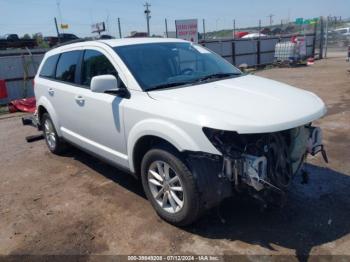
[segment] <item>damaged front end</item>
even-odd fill
[[[307,154],[315,155],[321,151],[326,162],[328,162],[327,157],[322,142],[322,132],[320,128],[311,126],[311,124],[292,129],[273,133],[255,134],[238,134],[237,132],[216,130],[208,128],[203,128],[204,132],[213,145],[222,153],[222,169],[220,173],[221,178],[229,180],[237,192],[248,192],[254,197],[265,203],[271,202],[275,203],[284,199],[285,193],[295,175],[301,171]]]

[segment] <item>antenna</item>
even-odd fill
[[[145,9],[146,8],[144,12],[146,16],[147,26],[147,34],[149,38],[150,34],[150,26],[149,22],[151,17],[150,15],[151,11],[150,12],[149,7],[151,7],[151,6],[147,1],[144,5]]]

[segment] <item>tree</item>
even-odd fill
[[[27,39],[25,40],[31,39],[30,35],[26,33],[26,34],[23,35],[22,39]]]
[[[44,41],[42,33],[38,32],[40,33],[36,33],[32,35],[34,36],[32,38],[36,40],[38,47],[44,48],[48,48],[50,46]]]

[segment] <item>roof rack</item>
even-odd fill
[[[82,39],[74,39],[76,40],[65,41],[67,42],[60,43],[54,46],[53,48],[55,48],[63,46],[70,44],[82,42],[90,41],[92,40]]]

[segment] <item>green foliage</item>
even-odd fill
[[[48,42],[47,44],[45,41],[44,41],[42,33],[36,33],[34,34],[33,35],[33,39],[35,39],[37,43],[38,47],[43,48],[49,48]]]
[[[23,39],[27,40],[32,38],[31,37],[29,34],[24,34],[22,38]]]

